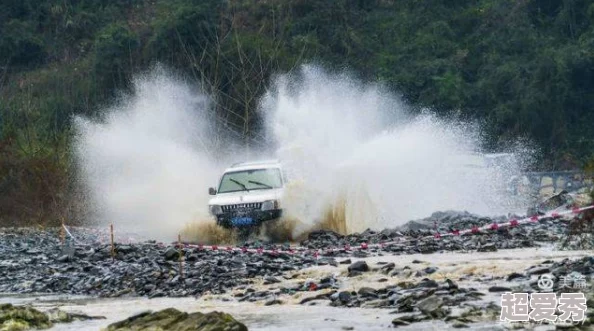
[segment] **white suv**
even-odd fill
[[[277,219],[281,217],[282,213],[280,202],[283,196],[286,179],[279,161],[262,161],[236,164],[225,170],[220,180],[218,188],[209,188],[209,194],[215,196],[209,200],[209,211],[216,218],[217,224],[226,228],[244,228],[258,226],[263,222]]]

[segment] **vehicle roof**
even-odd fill
[[[277,168],[281,168],[281,163],[277,160],[263,160],[261,161],[257,161],[237,163],[226,169],[225,172],[238,171],[245,170],[262,169]]]

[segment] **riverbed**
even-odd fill
[[[275,330],[381,330],[392,328],[391,320],[403,314],[395,314],[389,309],[365,308],[340,308],[327,306],[324,302],[315,302],[315,305],[302,305],[297,302],[309,293],[301,293],[281,298],[284,304],[265,306],[263,302],[237,302],[230,293],[221,295],[205,295],[199,298],[190,297],[180,298],[97,298],[38,294],[25,296],[5,295],[0,296],[0,303],[24,304],[28,303],[41,310],[45,310],[57,307],[68,312],[80,312],[93,316],[105,316],[102,320],[79,321],[68,324],[56,324],[52,330],[99,330],[114,322],[147,310],[158,310],[170,307],[189,312],[197,311],[206,312],[215,310],[229,313],[252,330],[270,331]],[[530,266],[539,264],[546,260],[557,261],[567,258],[579,258],[592,255],[593,251],[562,251],[549,244],[538,248],[532,248],[501,250],[494,252],[449,252],[429,254],[397,255],[374,256],[362,259],[350,258],[354,261],[365,260],[372,269],[379,263],[393,262],[398,266],[408,266],[414,274],[407,277],[400,276],[384,277],[378,273],[371,272],[355,277],[346,277],[347,265],[331,266],[318,266],[296,271],[296,275],[282,281],[292,282],[332,275],[340,282],[341,290],[357,289],[362,286],[375,287],[384,286],[405,280],[416,280],[414,272],[430,266],[435,268],[439,271],[421,277],[438,280],[453,279],[460,286],[471,287],[484,291],[492,285],[506,286],[505,276],[513,272],[522,272]],[[409,330],[444,330],[453,329],[449,323],[435,320],[428,322],[419,322],[398,329]],[[487,323],[472,323],[469,329],[478,330],[503,329],[502,322],[495,321]],[[499,303],[501,293],[487,293],[481,300]],[[260,290],[272,287],[256,282],[254,286]],[[539,326],[537,330],[548,330],[551,326]]]

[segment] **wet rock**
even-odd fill
[[[351,293],[347,291],[342,291],[338,293],[338,299],[341,302],[345,304],[351,301],[352,297]]]
[[[46,329],[52,327],[53,324],[47,315],[31,307],[25,306],[14,306],[11,304],[2,304],[0,307],[0,326],[2,330],[15,330],[42,329]]]
[[[428,279],[424,279],[415,286],[418,288],[426,287],[431,288],[436,288],[440,285],[434,280]]]
[[[405,321],[399,318],[397,318],[393,320],[392,323],[395,327],[402,326],[406,326],[410,325],[410,322]]]
[[[277,278],[269,276],[268,276],[264,278],[264,285],[268,285],[272,284],[279,283],[282,282]]]
[[[64,255],[60,256],[57,260],[59,262],[69,262],[71,259],[72,258],[68,255]]]
[[[560,266],[558,267],[557,267],[552,270],[552,274],[556,277],[564,276],[568,274],[568,269],[564,266]]]
[[[509,282],[515,279],[519,278],[523,278],[524,276],[524,275],[514,272],[509,275],[508,274],[507,281]]]
[[[365,261],[357,261],[349,266],[348,268],[348,272],[350,273],[359,272],[365,272],[369,271],[369,267]]]
[[[492,286],[487,290],[490,292],[511,292],[512,290],[511,288],[502,286]]]
[[[52,323],[68,323],[74,321],[97,320],[105,319],[105,316],[90,316],[82,313],[72,312],[66,312],[57,308],[54,308],[47,311],[46,313],[48,317]]]
[[[421,314],[412,314],[408,315],[404,315],[399,318],[396,318],[392,323],[396,326],[404,326],[409,325],[413,323],[424,321],[428,319],[429,318],[425,315]],[[396,324],[394,324],[394,321],[396,321]]]
[[[447,289],[450,290],[457,290],[459,288],[457,284],[453,281],[449,279],[446,279]]]
[[[380,308],[389,306],[390,304],[389,300],[379,299],[375,300],[373,300],[365,302],[359,307],[363,308]]]
[[[468,328],[468,325],[460,321],[454,321],[456,322],[452,323],[452,327],[455,328]]]
[[[436,318],[441,318],[447,315],[441,308],[443,305],[443,300],[436,296],[430,296],[418,302],[416,305],[417,308],[426,315]]]
[[[179,251],[173,247],[169,247],[164,253],[164,256],[166,260],[175,260],[179,259]]]
[[[366,297],[377,298],[378,296],[375,289],[367,287],[363,287],[359,289],[358,294],[359,296]]]
[[[237,321],[229,314],[218,312],[212,312],[205,314],[198,312],[189,314],[184,312],[181,312],[173,308],[169,308],[156,312],[145,312],[131,317],[122,321],[110,324],[107,328],[107,331],[157,330],[202,331],[218,330],[241,331],[248,331],[247,327],[243,324]]]
[[[479,252],[496,252],[497,250],[497,248],[495,244],[493,243],[488,243],[486,244],[481,246],[476,250]]]
[[[305,298],[300,301],[300,304],[304,304],[315,300],[326,300],[330,298],[336,291],[332,291],[328,293],[323,293],[318,295],[312,296]]]
[[[395,268],[395,264],[393,263],[388,263],[384,265],[379,269],[385,274],[386,274],[393,270]]]
[[[119,245],[118,247],[117,245],[116,251],[119,253],[126,254],[130,253],[134,251],[134,249],[132,246],[126,245]]]
[[[539,275],[543,274],[548,273],[550,272],[550,268],[546,266],[543,266],[539,267],[535,267],[528,270],[527,269],[527,274],[530,275]]]
[[[283,304],[283,301],[282,301],[278,299],[274,299],[267,301],[265,304],[265,306],[278,305]]]

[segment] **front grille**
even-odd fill
[[[229,212],[237,210],[252,210],[257,209],[257,210],[261,209],[261,207],[262,203],[246,203],[242,204],[224,205],[221,206],[223,212]]]

